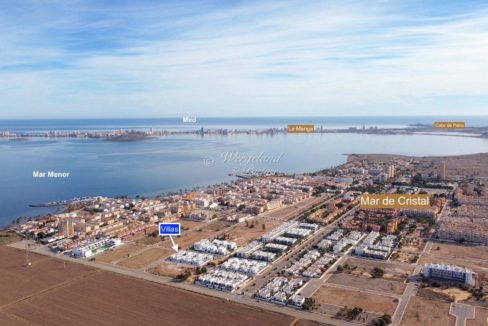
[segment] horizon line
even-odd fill
[[[413,117],[411,118],[420,117],[488,117],[488,114],[466,114],[462,115],[446,114],[425,114],[421,115],[281,115],[259,116],[204,116],[190,115],[168,116],[137,117],[64,117],[42,118],[37,117],[27,118],[4,118],[0,117],[0,121],[13,121],[44,120],[124,120],[129,119],[133,120],[154,119],[181,119],[184,117],[196,117],[197,119],[246,119],[253,118],[257,119],[276,118],[337,118],[341,117],[348,118],[400,118]]]

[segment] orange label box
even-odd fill
[[[288,133],[313,133],[315,132],[315,128],[314,125],[288,125]]]
[[[435,128],[444,129],[464,129],[465,127],[465,122],[435,122],[434,125]]]
[[[395,209],[431,209],[430,200],[431,195],[427,194],[362,194],[360,200],[360,205],[361,209],[386,209],[390,208]]]

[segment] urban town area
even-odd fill
[[[347,163],[334,168],[307,174],[267,174],[241,177],[234,181],[203,188],[151,198],[111,198],[101,197],[77,199],[67,202],[65,212],[31,220],[16,219],[12,228],[23,240],[9,245],[26,251],[25,266],[30,266],[29,254],[38,253],[131,276],[167,284],[199,293],[333,325],[485,325],[488,315],[488,253],[485,246],[488,242],[488,191],[486,179],[477,175],[476,169],[464,169],[462,164],[448,158],[421,158],[385,155],[349,155]],[[366,209],[361,207],[360,199],[363,194],[430,194],[430,208],[394,208]],[[159,236],[158,224],[171,222],[181,224],[181,236]]]

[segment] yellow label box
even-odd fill
[[[409,209],[427,209],[431,208],[430,201],[430,194],[363,194],[360,199],[360,209],[383,209],[387,208],[398,209],[402,208]]]
[[[314,125],[288,125],[288,133],[313,133],[315,132],[315,128]]]

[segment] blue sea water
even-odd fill
[[[488,152],[488,139],[434,135],[368,135],[344,133],[331,134],[300,134],[252,135],[207,136],[189,135],[161,137],[137,142],[114,142],[92,139],[53,139],[35,138],[25,141],[13,141],[0,138],[0,226],[4,226],[17,216],[33,216],[49,212],[45,209],[28,207],[32,204],[72,198],[78,196],[155,195],[171,191],[176,191],[228,181],[234,178],[228,174],[262,170],[289,172],[310,172],[344,163],[346,158],[345,153],[386,153],[410,155],[455,155]],[[0,131],[25,132],[57,130],[101,130],[130,129],[145,130],[150,128],[173,130],[188,128],[255,128],[284,127],[290,123],[310,123],[330,128],[357,126],[401,127],[410,124],[447,120],[466,121],[467,125],[488,125],[487,117],[467,118],[458,117],[440,118],[413,117],[383,118],[348,117],[344,118],[237,118],[219,119],[215,118],[199,119],[197,127],[182,124],[180,119],[86,120],[0,121]],[[70,177],[65,179],[33,178],[32,171],[47,171],[70,172]]]

